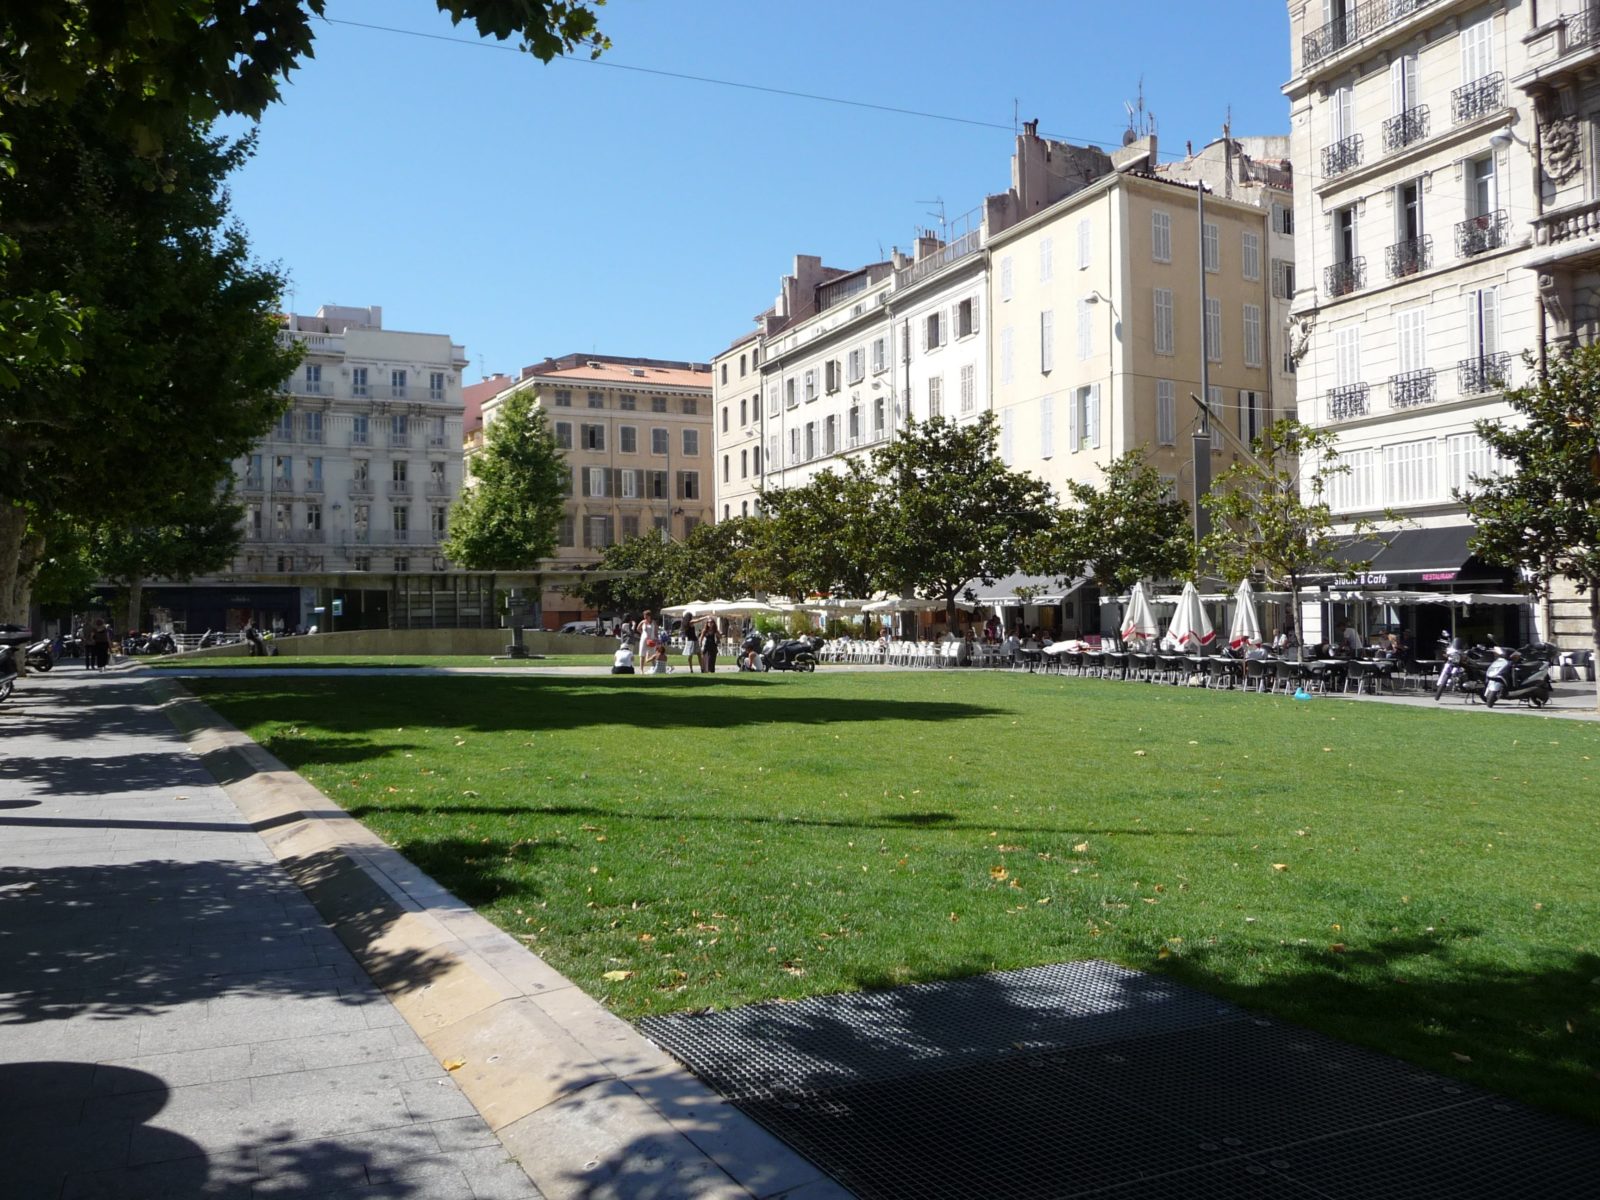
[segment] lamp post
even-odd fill
[[[1206,250],[1204,197],[1207,185],[1201,180],[1197,186],[1198,256],[1200,298],[1201,336],[1200,340],[1201,362],[1200,367],[1201,393],[1205,400],[1201,407],[1201,415],[1192,438],[1194,465],[1194,492],[1193,515],[1195,543],[1197,547],[1211,531],[1210,515],[1200,500],[1209,491],[1211,480],[1211,440],[1209,402],[1211,394],[1209,383],[1209,318],[1206,277]]]

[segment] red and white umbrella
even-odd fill
[[[1168,631],[1168,637],[1181,648],[1200,648],[1210,645],[1215,637],[1215,632],[1192,581],[1186,582]]]
[[[1159,624],[1153,612],[1142,582],[1136,582],[1131,591],[1120,631],[1121,637],[1125,641],[1136,637],[1150,639],[1157,637],[1159,633]]]
[[[1257,646],[1262,644],[1263,638],[1256,608],[1254,592],[1249,580],[1245,579],[1241,583],[1236,593],[1229,634],[1229,646],[1236,651],[1246,645]]]

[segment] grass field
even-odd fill
[[[292,668],[421,667],[536,667],[609,665],[612,661],[612,651],[602,653],[550,655],[545,657],[516,660],[496,659],[488,655],[279,655],[268,657],[216,657],[190,658],[165,656],[133,659],[142,666],[160,669],[229,668],[273,669]],[[681,656],[674,661],[681,665]]]
[[[1600,724],[1324,700],[1314,702],[1044,676],[932,672],[750,676],[194,680],[188,685],[451,889],[624,1016],[927,980],[1092,956],[1169,974],[1217,994],[1542,1104],[1600,1121],[1600,894],[1595,887]]]

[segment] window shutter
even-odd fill
[[[1486,354],[1494,354],[1499,352],[1498,307],[1498,287],[1482,288],[1482,335]]]
[[[1100,448],[1100,384],[1093,384],[1090,389],[1089,426],[1089,435],[1091,448],[1096,449]]]
[[[1014,410],[1008,408],[1002,412],[1001,431],[1001,455],[1002,461],[1007,467],[1011,466],[1014,460]]]
[[[1046,395],[1041,398],[1040,403],[1041,429],[1040,427],[1041,451],[1041,457],[1049,458],[1053,456],[1053,397]]]
[[[980,302],[978,297],[974,296],[970,302],[970,312],[971,316],[970,325],[970,332],[977,333],[980,327],[979,316]]]
[[[581,478],[581,495],[585,497],[590,496],[589,477],[587,469],[577,471]]]
[[[1080,412],[1083,402],[1082,398],[1083,392],[1080,390],[1069,396],[1068,418],[1068,448],[1070,453],[1076,453],[1080,448],[1081,437],[1080,428]]]

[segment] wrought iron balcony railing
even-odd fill
[[[1369,409],[1368,402],[1370,389],[1368,384],[1360,383],[1331,389],[1326,397],[1327,415],[1328,419],[1333,421],[1346,420],[1367,415]]]
[[[1302,37],[1302,70],[1307,69],[1352,43],[1400,20],[1415,11],[1429,5],[1434,0],[1370,0],[1364,4],[1352,5],[1324,25]]]
[[[1322,156],[1323,174],[1325,178],[1331,178],[1359,166],[1362,160],[1363,142],[1363,135],[1357,133],[1324,147]]]
[[[1425,234],[1419,237],[1408,239],[1389,246],[1386,250],[1386,266],[1389,277],[1395,279],[1408,277],[1432,266],[1432,246],[1431,235]]]
[[[241,485],[243,491],[249,491],[258,492],[264,490],[264,481],[263,476],[256,474],[250,474],[248,473],[244,475]]]
[[[1494,72],[1455,89],[1452,93],[1452,109],[1453,119],[1456,124],[1468,122],[1503,108],[1505,91],[1504,76],[1499,72]]]
[[[1329,297],[1337,297],[1349,294],[1364,287],[1366,283],[1366,269],[1365,258],[1359,256],[1342,262],[1333,264],[1325,268],[1325,287]]]
[[[1431,367],[1393,375],[1389,381],[1390,407],[1401,409],[1432,403],[1436,398],[1436,371]]]
[[[1427,105],[1417,105],[1385,121],[1383,127],[1384,152],[1393,152],[1424,139],[1428,136],[1429,120],[1429,109]]]
[[[1494,212],[1470,218],[1456,225],[1456,250],[1461,257],[1471,257],[1506,245],[1508,241],[1509,222],[1505,210],[1498,210]]]
[[[1458,387],[1463,396],[1503,390],[1508,384],[1511,355],[1508,351],[1481,355],[1458,362]]]

